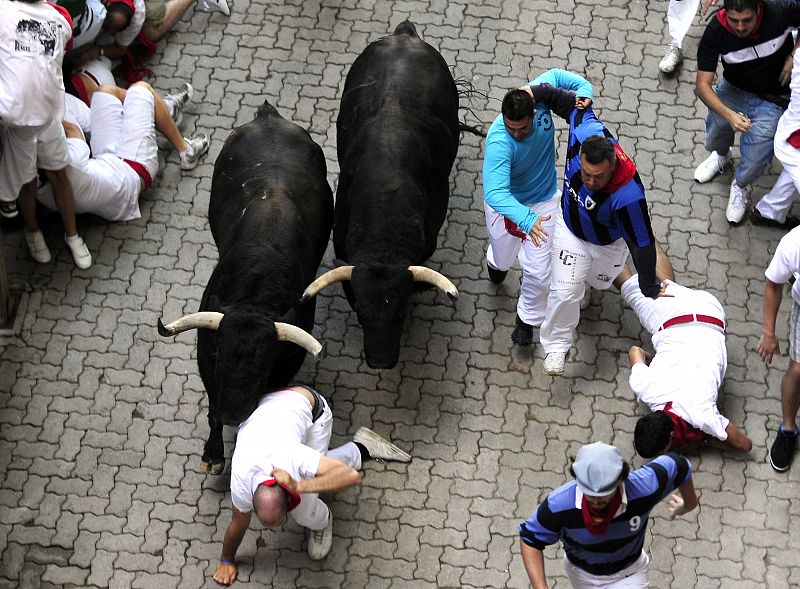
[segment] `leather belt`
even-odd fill
[[[678,316],[664,322],[657,331],[661,331],[667,328],[677,325],[695,322],[705,323],[713,325],[719,328],[724,332],[725,328],[725,325],[723,321],[716,317],[702,314],[687,314],[685,315]]]

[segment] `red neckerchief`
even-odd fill
[[[636,173],[636,167],[634,163],[618,144],[614,144],[616,163],[611,179],[605,187],[597,192],[602,192],[611,193],[619,189],[632,179]]]
[[[514,222],[507,218],[503,217],[506,230],[509,234],[520,239],[525,240],[527,236]]]
[[[287,511],[291,511],[299,505],[301,501],[301,495],[297,493],[292,492],[287,489],[285,485],[278,483],[275,478],[270,478],[259,484],[261,484],[270,487],[277,485],[281,487],[287,494]]]
[[[662,410],[670,419],[673,424],[673,433],[671,449],[678,451],[685,451],[703,442],[705,436],[702,431],[698,430],[672,411],[672,402],[668,402]]]
[[[606,532],[616,513],[622,501],[622,488],[618,487],[612,499],[605,509],[601,511],[593,509],[587,501],[586,495],[582,496],[581,510],[585,527],[592,535],[602,535]]]
[[[800,129],[797,129],[789,135],[786,141],[793,147],[800,150]]]
[[[731,27],[726,17],[726,9],[721,9],[716,13],[716,18],[726,31],[735,36],[738,36]],[[763,10],[759,7],[756,14],[756,23],[752,33],[746,38],[752,40],[758,40],[760,31],[759,31],[763,16]]]

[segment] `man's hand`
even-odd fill
[[[793,67],[793,54],[789,54],[786,59],[783,66],[782,70],[779,76],[779,81],[782,86],[789,84]]]
[[[279,468],[274,468],[271,473],[278,483],[284,487],[287,490],[293,493],[300,493],[297,481],[287,472]]]
[[[669,283],[667,280],[663,280],[660,285],[660,289],[658,295],[658,297],[674,297],[674,295],[670,294],[669,295],[666,291],[668,287]]]
[[[213,580],[219,584],[227,586],[232,584],[236,579],[238,571],[237,565],[220,562],[218,562],[216,570],[213,576]]]
[[[592,99],[587,97],[577,97],[576,95],[575,106],[578,110],[584,110],[588,108],[592,103]]]
[[[774,355],[776,354],[780,356],[779,342],[776,336],[772,335],[771,336],[762,334],[759,340],[757,349],[760,356],[767,364],[771,363]]]
[[[529,85],[524,85],[517,88],[526,92],[533,98],[535,103],[535,98],[533,94],[532,89]]]
[[[684,514],[687,512],[683,498],[678,493],[674,493],[670,495],[669,502],[669,510],[668,519],[672,520],[676,517]]]
[[[752,127],[752,121],[744,113],[729,111],[727,118],[729,124],[734,131],[743,132],[749,131]]]
[[[705,16],[710,8],[711,7],[716,5],[718,1],[719,0],[706,0],[703,7],[701,11],[701,16]]]
[[[542,222],[550,219],[551,215],[546,215],[542,216],[539,216],[536,221],[529,234],[530,239],[537,248],[547,242],[547,238],[549,234],[542,226]]]
[[[653,356],[646,351],[642,348],[638,346],[631,346],[628,353],[631,366],[637,363],[643,363],[649,366]]]

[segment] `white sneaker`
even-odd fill
[[[668,74],[673,73],[677,67],[683,60],[682,50],[674,44],[670,44],[667,48],[663,57],[657,66],[662,73]]]
[[[170,113],[177,127],[181,124],[185,105],[192,100],[194,92],[192,85],[187,82],[181,90],[173,94],[167,94],[164,99],[170,109]]]
[[[71,252],[76,266],[81,269],[88,269],[92,263],[92,257],[82,238],[76,234],[75,236],[69,237],[65,237],[65,241]]]
[[[306,530],[307,540],[307,549],[309,557],[313,560],[323,560],[329,553],[332,547],[332,533],[333,521],[332,514],[329,512],[328,524],[321,530]]]
[[[731,162],[731,156],[730,152],[724,157],[720,156],[715,150],[697,167],[694,173],[694,180],[700,183],[704,183],[709,181],[719,174],[723,172],[725,166]]]
[[[44,264],[50,262],[52,258],[42,233],[38,230],[33,233],[24,232],[25,239],[31,256],[36,262]]]
[[[734,224],[739,224],[743,219],[747,211],[748,203],[748,199],[750,192],[749,186],[742,186],[734,179],[731,185],[730,190],[729,201],[726,210],[726,217],[729,223]]]
[[[203,12],[220,12],[226,16],[230,16],[230,8],[227,0],[200,0],[197,5],[197,9]]]
[[[545,375],[554,376],[562,376],[564,373],[564,368],[567,355],[567,352],[551,352],[546,355],[543,366],[543,371]]]
[[[184,139],[187,145],[187,150],[180,154],[181,166],[181,170],[190,170],[196,167],[200,158],[209,150],[209,140],[207,135],[200,133]]]
[[[369,453],[371,458],[390,461],[407,462],[411,462],[411,456],[389,441],[366,427],[361,427],[356,433],[354,437],[354,441],[363,445]]]

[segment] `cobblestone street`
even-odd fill
[[[666,2],[626,0],[602,2],[415,0],[232,0],[231,16],[190,11],[154,57],[152,85],[164,93],[190,81],[196,90],[182,127],[210,135],[210,153],[193,172],[181,172],[177,155],[170,153],[154,186],[141,196],[141,220],[113,224],[94,217],[79,218],[79,229],[96,261],[87,271],[74,267],[58,216],[44,216],[43,230],[55,260],[40,266],[28,254],[21,229],[3,230],[3,246],[11,281],[27,291],[20,333],[0,339],[0,588],[216,588],[212,576],[230,518],[229,465],[234,429],[225,428],[227,470],[217,478],[198,473],[208,428],[206,396],[196,364],[196,331],[162,339],[155,324],[195,311],[218,256],[206,219],[214,161],[231,129],[251,120],[264,99],[311,133],[326,155],[330,185],[337,186],[336,121],[345,75],[360,51],[408,18],[449,63],[455,76],[471,82],[478,93],[462,99],[462,120],[488,130],[505,92],[556,66],[587,76],[595,88],[595,109],[634,159],[646,188],[656,235],[675,266],[678,283],[710,290],[726,306],[729,364],[719,409],[753,439],[753,451],[744,457],[707,449],[691,456],[701,509],[669,522],[666,504],[653,510],[648,537],[651,587],[703,589],[800,587],[800,465],[784,474],[774,472],[765,456],[780,421],[780,382],[788,361],[784,354],[768,369],[755,350],[761,331],[764,271],[783,232],[746,223],[732,228],[725,219],[730,170],[705,185],[693,183],[693,167],[707,156],[703,143],[705,107],[694,95],[695,55],[704,20],[698,15],[683,48],[687,59],[676,77],[659,75],[657,65],[667,43]],[[652,350],[649,338],[616,290],[593,291],[562,379],[542,375],[543,350],[535,346],[533,364],[513,362],[510,352],[520,274],[516,267],[500,287],[488,281],[481,173],[483,140],[464,133],[451,178],[450,210],[430,266],[453,280],[461,294],[455,303],[432,290],[413,295],[397,368],[377,372],[364,363],[362,331],[339,285],[319,295],[314,336],[326,346],[321,359],[307,358],[296,380],[311,385],[333,402],[335,446],[365,424],[411,453],[411,464],[368,462],[362,485],[325,498],[334,515],[334,548],[323,562],[308,559],[303,529],[289,521],[279,532],[264,530],[255,519],[238,552],[239,579],[232,587],[381,588],[530,587],[519,552],[517,528],[551,489],[567,481],[570,461],[582,444],[597,440],[614,443],[636,467],[644,463],[633,451],[633,425],[643,413],[629,387],[627,349],[635,343]],[[545,551],[551,587],[568,588],[559,548]],[[777,161],[752,192],[756,200],[770,188],[781,168]],[[777,326],[783,352],[787,348],[788,300],[784,300]],[[559,178],[563,169],[566,124],[559,119]],[[322,267],[332,268],[333,248],[329,245]]]

